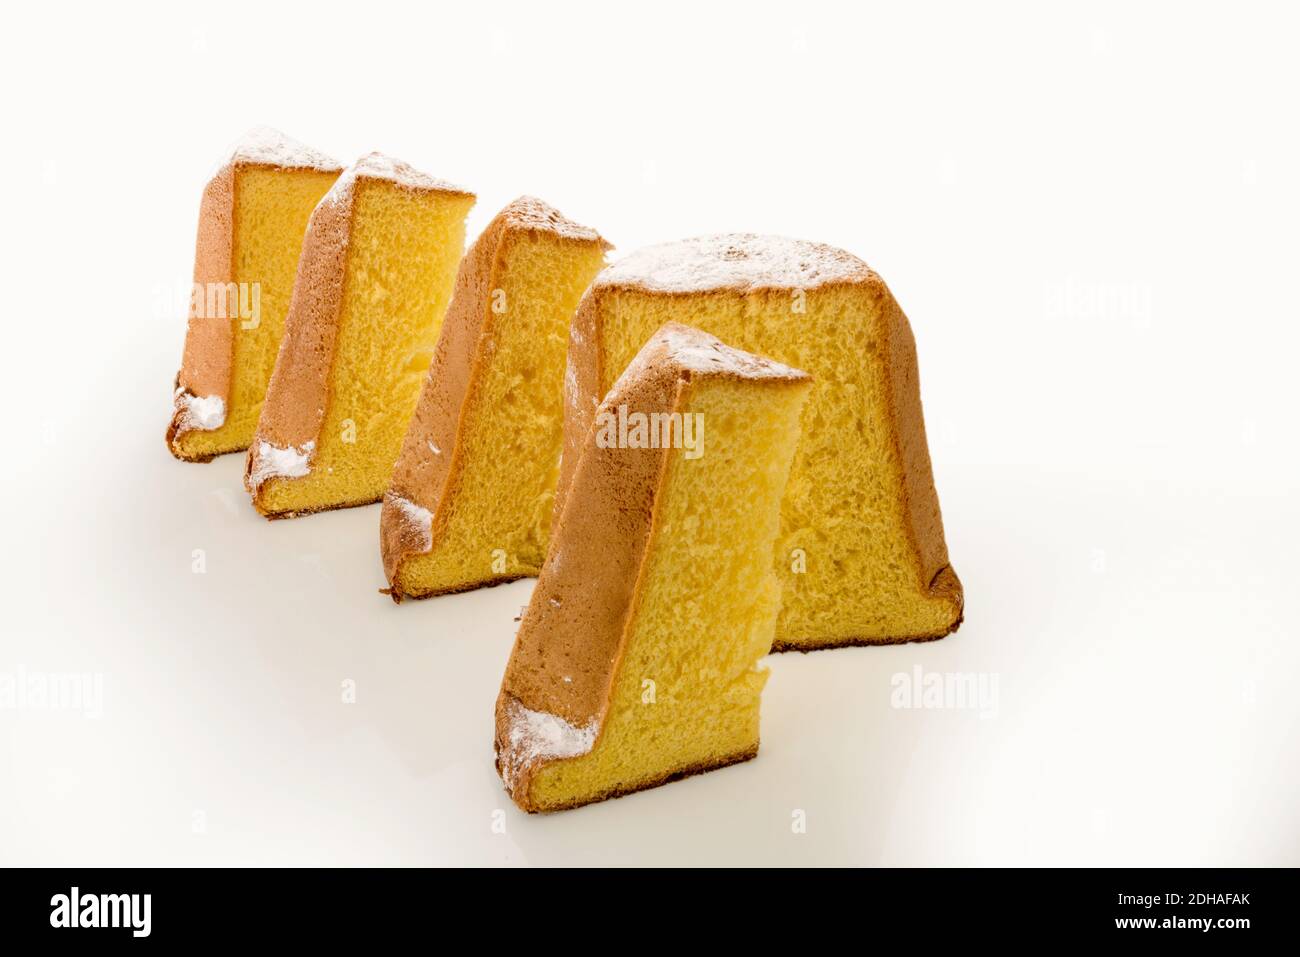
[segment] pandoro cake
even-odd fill
[[[381,547],[386,577],[394,600],[458,591],[537,574],[548,544],[563,432],[563,382],[569,326],[581,295],[603,265],[608,245],[595,230],[576,224],[539,199],[522,196],[498,214],[462,260],[448,315],[385,498],[381,518]]]
[[[571,330],[566,377],[565,443],[556,509],[567,508],[585,443],[604,395],[653,333],[668,321],[685,322],[714,335],[731,345],[808,371],[815,379],[783,506],[775,563],[785,594],[772,650],[806,650],[847,645],[936,639],[956,630],[963,617],[963,592],[948,556],[922,416],[914,338],[907,319],[882,278],[854,255],[825,245],[777,237],[738,234],[703,237],[647,248],[614,263],[598,276],[580,304]]]
[[[174,382],[173,413],[165,435],[168,448],[179,460],[205,462],[218,455],[247,449],[254,433],[281,339],[308,217],[342,172],[342,166],[333,159],[268,127],[252,129],[235,145],[205,187],[201,200],[189,316],[181,367]]]
[[[759,703],[768,671],[756,667],[771,645],[781,589],[771,558],[780,523],[780,505],[799,435],[800,413],[812,385],[806,373],[726,347],[711,335],[670,323],[651,337],[593,413],[539,579],[519,630],[496,706],[495,752],[498,772],[516,804],[526,811],[553,811],[611,798],[752,758],[759,747]]]
[[[372,152],[347,169],[313,212],[307,229],[283,338],[246,465],[245,482],[257,510],[270,518],[379,502],[385,491],[437,341],[465,240],[465,218],[476,200],[472,192],[421,173],[403,162]]]

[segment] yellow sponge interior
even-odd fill
[[[779,527],[779,508],[799,430],[799,413],[808,391],[807,382],[708,379],[695,381],[686,409],[703,415],[703,455],[693,460],[673,450],[658,499],[659,516],[650,537],[640,599],[629,621],[624,656],[613,677],[613,693],[594,748],[588,754],[545,764],[533,780],[531,796],[542,808],[566,806],[648,786],[682,773],[704,770],[752,756],[758,748],[760,694],[769,673],[755,665],[769,650],[781,595],[769,556]]]
[[[177,440],[183,456],[202,457],[247,449],[255,431],[282,336],[305,230],[312,210],[337,179],[338,173],[239,166],[235,170],[232,259],[235,288],[225,298],[233,332],[232,378],[225,422],[216,430],[183,432]],[[239,309],[240,302],[251,304],[254,283],[257,287],[258,315],[242,319]]]
[[[927,595],[928,582],[919,581],[902,497],[903,471],[885,398],[887,392],[884,331],[876,303],[859,287],[831,287],[808,291],[798,300],[788,290],[741,298],[728,294],[668,298],[631,291],[611,295],[606,301],[603,329],[603,395],[645,342],[666,321],[682,322],[717,336],[726,344],[792,365],[814,375],[813,393],[803,413],[803,431],[782,509],[781,532],[775,548],[775,563],[785,591],[776,631],[778,641],[792,645],[824,643],[827,638],[884,639],[946,633],[957,614],[951,601]],[[844,330],[857,330],[850,340]]]
[[[300,511],[377,502],[385,491],[439,334],[465,239],[464,219],[473,203],[472,196],[405,189],[386,180],[363,179],[357,184],[326,415],[306,477],[269,480],[263,488],[262,507],[267,512]]]
[[[569,241],[549,233],[518,231],[506,238],[488,313],[490,349],[477,358],[484,366],[469,387],[445,502],[445,519],[435,523],[432,550],[403,562],[396,585],[404,594],[421,595],[467,588],[481,583],[537,574],[546,554],[562,440],[564,375],[569,324],[582,294],[603,264],[604,252],[599,243]]]

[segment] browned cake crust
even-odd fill
[[[412,190],[473,194],[420,173],[408,165],[373,152],[349,168],[313,212],[305,236],[282,341],[257,429],[247,455],[244,482],[258,511],[268,518],[284,518],[375,503],[375,498],[274,513],[263,506],[262,485],[276,475],[263,475],[262,442],[276,449],[311,450],[317,442],[327,414],[347,266],[347,253],[360,181],[381,178]]]
[[[720,267],[715,276],[683,279],[665,274],[661,281],[650,268],[639,275],[616,264],[598,275],[579,306],[571,329],[566,387],[564,448],[556,497],[556,515],[564,506],[582,446],[591,427],[605,377],[603,331],[605,302],[614,295],[625,293],[698,300],[704,297],[723,297],[754,301],[775,295],[788,304],[792,292],[841,286],[857,288],[881,310],[888,389],[886,397],[895,426],[890,435],[903,466],[904,484],[902,492],[907,533],[915,560],[917,581],[927,582],[930,595],[949,597],[960,609],[949,629],[937,634],[905,635],[886,639],[837,636],[815,644],[794,644],[778,639],[772,651],[813,650],[833,647],[937,640],[956,630],[964,620],[962,586],[949,561],[926,435],[920,396],[915,341],[909,322],[882,278],[863,261],[842,250],[822,244],[741,234],[707,238],[659,247],[666,251],[696,243],[733,243],[733,248],[722,253],[743,260],[753,244],[768,241],[790,244],[806,261],[820,264],[814,276],[794,279],[775,273],[755,279]],[[675,266],[669,255],[661,261],[667,270]],[[787,362],[791,358],[773,351],[771,358]]]
[[[226,317],[196,316],[191,302],[181,367],[173,383],[179,399],[185,396],[218,396],[228,408],[233,354],[232,322]],[[235,163],[225,163],[206,185],[202,197],[197,235],[193,282],[205,288],[210,283],[228,284],[233,278],[233,220]],[[178,400],[164,438],[170,452],[183,461],[208,462],[215,455],[191,456],[184,455],[176,441],[186,426],[186,411]]]
[[[483,341],[492,335],[496,318],[491,308],[492,291],[500,286],[499,277],[513,242],[522,233],[544,233],[560,241],[612,247],[593,230],[573,222],[539,199],[524,196],[512,202],[498,214],[471,247],[461,263],[446,319],[390,484],[381,515],[380,542],[385,575],[391,586],[384,591],[399,603],[403,597],[431,597],[529,577],[521,574],[487,575],[482,580],[420,596],[407,596],[396,589],[401,564],[415,555],[426,553],[442,537],[449,517],[448,505],[457,491],[464,464],[465,447],[461,439],[469,425],[466,419],[476,384],[480,382],[491,356]],[[431,513],[430,528],[416,527],[397,502],[408,502]],[[436,454],[429,449],[429,443],[441,451]]]
[[[669,449],[602,448],[590,431],[574,471],[572,489],[552,535],[548,555],[519,629],[497,702],[495,745],[498,769],[515,802],[525,810],[539,810],[531,796],[532,778],[548,762],[545,757],[515,762],[512,739],[512,705],[558,717],[573,727],[602,726],[626,646],[627,628],[641,600],[646,550],[662,509],[658,494],[668,465]],[[684,409],[694,382],[707,377],[768,379],[789,385],[809,381],[808,374],[726,347],[713,336],[670,322],[652,337],[601,403],[602,410],[626,406],[629,411],[650,414]],[[678,768],[655,780],[604,795],[613,797],[754,756],[747,752],[705,766]]]
[[[207,288],[209,284],[228,284],[234,280],[235,184],[239,170],[258,167],[273,169],[310,169],[325,172],[342,172],[339,163],[270,129],[260,128],[248,132],[205,186],[201,201],[193,277],[194,285]],[[191,302],[181,367],[174,381],[176,404],[164,438],[170,452],[181,461],[210,462],[216,455],[185,455],[176,440],[191,427],[183,400],[187,397],[219,397],[228,412],[233,369],[233,321],[228,317],[196,316]]]

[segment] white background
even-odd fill
[[[103,677],[103,715],[0,709],[0,864],[456,863],[1299,864],[1296,392],[1300,186],[1296,12],[1280,4],[824,5],[791,4],[586,6],[316,4],[278,13],[270,4],[10,6],[1,36],[4,332],[0,674],[77,671]],[[381,596],[377,506],[267,524],[246,503],[238,455],[202,467],[172,461],[162,441],[181,344],[199,192],[230,140],[264,122],[346,161],[377,148],[478,191],[471,236],[516,194],[536,193],[626,250],[698,233],[749,230],[827,241],[863,256],[887,279],[916,330],[927,424],[953,563],[966,587],[966,625],[942,643],[776,656],[764,700],[762,753],[752,763],[571,813],[529,818],[510,806],[491,767],[492,706],[529,582],[397,607]],[[998,677],[997,713],[891,709],[890,677],[915,668]],[[191,572],[193,550],[205,550],[207,574]],[[346,680],[356,681],[357,704],[340,703]]]

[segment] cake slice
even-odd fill
[[[200,462],[248,447],[256,426],[281,339],[306,225],[312,210],[337,179],[343,168],[336,161],[271,129],[260,126],[239,141],[205,187],[201,202],[189,317],[181,368],[174,383],[174,410],[166,435],[168,449],[180,460]]]
[[[769,650],[781,595],[772,560],[781,500],[799,433],[800,413],[811,384],[805,373],[726,347],[717,338],[671,323],[654,335],[595,411],[541,574],[520,628],[497,703],[495,745],[498,771],[514,801],[526,811],[552,811],[614,797],[751,758],[758,752],[760,694],[768,673],[755,665]]]
[[[963,618],[963,588],[949,563],[922,415],[914,338],[907,320],[882,279],[861,260],[841,250],[809,242],[744,234],[699,238],[647,248],[613,264],[597,277],[576,313],[567,356],[565,444],[556,508],[563,508],[598,402],[643,344],[665,321],[687,322],[732,345],[804,369],[816,377],[783,506],[776,566],[785,588],[773,651],[796,650],[941,638],[956,629]]]
[[[470,192],[421,173],[404,163],[373,152],[346,170],[310,217],[280,352],[247,460],[245,482],[257,510],[270,518],[378,502],[386,488],[439,333],[465,239],[465,219],[476,198]]]
[[[441,337],[385,497],[381,520],[381,553],[392,597],[424,597],[535,575],[545,558],[562,440],[562,393],[569,325],[580,297],[602,265],[608,245],[595,230],[576,224],[540,200],[525,197],[512,202],[492,222],[463,259]]]

